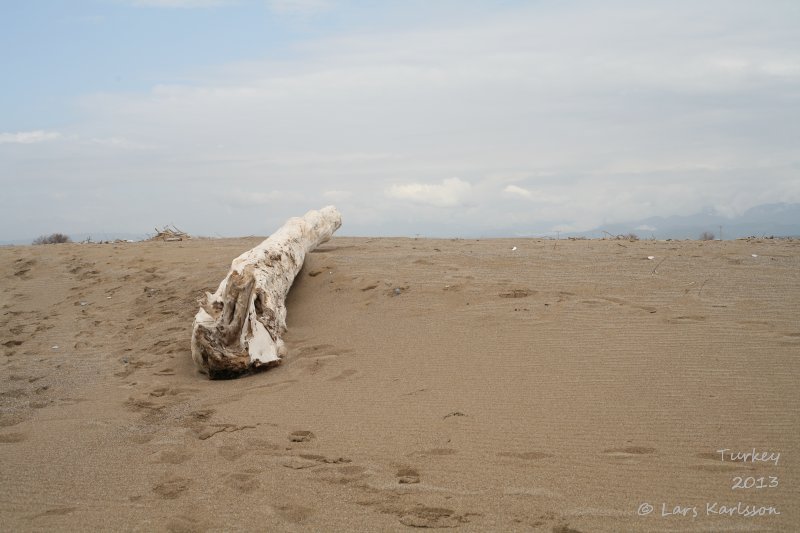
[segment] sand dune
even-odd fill
[[[288,356],[280,367],[233,381],[210,381],[196,371],[189,354],[192,319],[203,291],[214,290],[234,257],[261,239],[236,239],[94,245],[62,245],[0,248],[0,530],[264,531],[400,531],[418,528],[454,528],[472,531],[799,531],[800,523],[800,241],[749,239],[729,242],[372,239],[336,237],[309,256],[288,298]],[[745,516],[749,510],[780,515]]]

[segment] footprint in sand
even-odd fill
[[[13,443],[18,443],[26,440],[27,436],[22,433],[9,433],[5,434],[0,434],[0,443],[6,443],[8,444]]]
[[[668,322],[672,324],[688,324],[704,322],[706,319],[706,317],[701,315],[682,315],[674,317],[668,319]]]
[[[166,530],[170,533],[188,533],[201,532],[207,530],[207,526],[195,518],[187,516],[181,515],[170,518],[165,525]]]
[[[333,345],[327,344],[316,344],[318,345],[302,346],[297,347],[294,351],[294,356],[297,358],[302,358],[312,356],[327,355],[333,353],[335,348]]]
[[[785,346],[797,346],[800,342],[800,332],[789,332],[778,334],[779,338],[778,343]]]
[[[709,462],[702,464],[692,465],[691,469],[707,472],[720,472],[739,471],[743,469],[751,470],[752,466],[742,464],[743,460],[729,460],[723,463],[720,459],[720,454],[713,452],[704,452],[695,454],[696,458],[707,460]]]
[[[428,450],[422,450],[413,452],[408,456],[421,456],[426,457],[455,455],[457,452],[457,450],[449,448],[436,448]]]
[[[308,442],[316,438],[313,432],[305,430],[298,430],[291,433],[290,432],[289,439],[292,442]]]
[[[181,464],[189,460],[192,456],[192,454],[182,449],[169,449],[167,450],[162,450],[154,454],[152,461],[153,463],[162,464]]]
[[[556,526],[552,528],[552,533],[583,533],[579,530],[571,528],[568,524],[564,524],[562,525]]]
[[[656,449],[651,447],[637,446],[630,446],[626,447],[607,449],[602,452],[607,456],[615,458],[628,458],[643,455],[655,454]]]
[[[346,379],[359,373],[354,369],[346,369],[336,376],[329,378],[328,381],[341,381]]]
[[[246,447],[238,445],[223,445],[218,448],[218,454],[222,457],[229,461],[235,461],[247,454],[248,450]]]
[[[77,510],[77,507],[57,507],[52,509],[47,510],[40,513],[31,517],[33,519],[44,517],[57,516],[63,516],[71,513]]]
[[[457,527],[467,522],[465,517],[457,514],[451,509],[435,507],[419,506],[405,510],[400,517],[400,522],[407,526],[421,528],[452,528]]]
[[[498,296],[502,298],[524,298],[536,294],[536,292],[528,289],[514,289],[499,293]]]
[[[250,493],[262,486],[254,473],[246,472],[238,472],[230,474],[225,478],[223,483],[228,487],[242,493]]]
[[[152,491],[154,492],[163,499],[176,499],[186,492],[191,484],[191,480],[178,476],[165,476],[160,482],[153,486]]]
[[[325,470],[323,473],[323,480],[335,484],[348,484],[361,479],[367,474],[367,468],[357,465],[345,465]]]
[[[331,464],[341,464],[350,463],[352,460],[342,457],[334,457],[332,458],[317,454],[304,454],[302,453],[297,455],[304,459],[314,461],[318,463]]]
[[[506,457],[531,461],[539,460],[549,458],[554,456],[548,453],[537,451],[530,451],[528,452],[500,452],[498,455],[502,457]]]
[[[397,479],[399,484],[415,484],[420,482],[420,476],[416,469],[410,468],[401,468],[396,474]]]
[[[294,523],[300,523],[309,517],[313,513],[313,509],[300,505],[288,503],[289,504],[283,504],[271,506],[280,517],[289,522]]]

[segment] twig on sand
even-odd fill
[[[702,291],[705,285],[711,278],[706,278],[702,283],[698,291],[698,297],[701,296]]]
[[[656,274],[657,272],[658,267],[668,258],[666,257],[665,257],[658,262],[652,271],[653,274]]]

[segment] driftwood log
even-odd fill
[[[285,352],[284,344],[281,338],[286,329],[286,314],[285,299],[296,275],[301,270],[306,254],[329,239],[341,225],[341,216],[335,207],[329,206],[317,211],[310,211],[302,217],[291,218],[265,241],[233,260],[230,271],[213,294],[207,293],[194,320],[192,340],[192,356],[199,369],[213,379],[237,377],[254,369],[278,365]]]

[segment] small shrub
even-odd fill
[[[59,233],[52,233],[54,234],[40,236],[34,240],[32,244],[37,245],[50,244],[63,243],[67,243],[72,242],[69,236]]]
[[[638,235],[637,235],[634,233],[629,233],[622,236],[623,238],[628,240],[631,241],[638,241],[639,239]]]
[[[705,231],[700,235],[699,240],[704,241],[708,241],[715,240],[715,234],[711,232]]]

